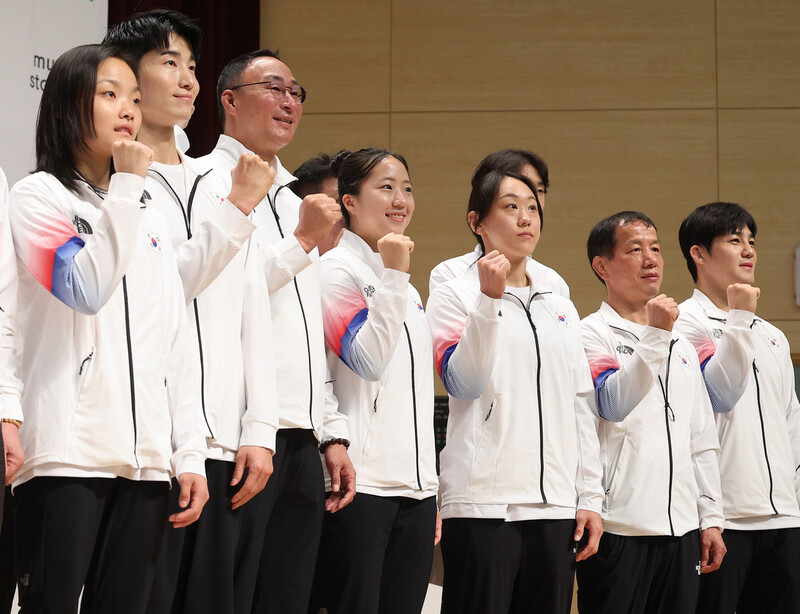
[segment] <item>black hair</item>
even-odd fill
[[[222,104],[221,97],[224,91],[241,84],[240,82],[243,73],[254,60],[264,57],[269,57],[281,60],[277,51],[273,51],[269,49],[261,49],[240,55],[229,62],[221,71],[217,81],[216,94],[221,127],[225,128],[225,110]]]
[[[386,149],[376,148],[365,148],[354,152],[343,150],[338,153],[332,163],[332,168],[337,178],[341,209],[345,227],[350,228],[350,216],[343,202],[344,195],[349,194],[353,196],[358,196],[364,182],[375,167],[383,160],[388,157],[393,157],[402,163],[408,173],[408,165],[404,157],[397,153]]]
[[[535,168],[543,183],[545,194],[549,186],[549,175],[547,165],[541,157],[531,151],[518,149],[505,149],[490,154],[483,159],[476,168],[472,176],[471,183],[473,188],[480,179],[489,172],[493,170],[506,171],[521,174],[526,165],[530,165]]]
[[[713,202],[697,208],[684,219],[679,230],[679,243],[693,281],[697,282],[697,267],[691,255],[691,249],[694,245],[703,246],[710,254],[713,241],[716,237],[739,233],[746,227],[756,236],[757,230],[756,223],[751,214],[738,204],[725,202]]]
[[[70,190],[77,192],[79,187],[79,176],[75,166],[75,153],[89,151],[87,139],[95,136],[94,117],[94,97],[97,85],[98,68],[105,59],[114,58],[126,61],[118,48],[107,45],[91,44],[76,47],[65,52],[54,62],[41,97],[36,127],[36,171],[44,171],[56,177]],[[128,62],[134,74],[137,75],[136,67]]]
[[[328,153],[319,153],[318,155],[302,163],[292,174],[297,178],[288,186],[298,197],[303,198],[310,194],[320,193],[322,190],[322,185],[325,179],[332,178],[337,178],[332,168],[333,159]]]
[[[636,211],[622,211],[605,218],[596,224],[590,232],[587,242],[587,254],[590,265],[596,277],[605,285],[605,281],[599,276],[592,265],[594,258],[598,256],[609,258],[613,258],[616,245],[616,231],[618,227],[636,224],[642,224],[650,228],[657,229],[652,220],[642,212]]]
[[[507,177],[519,180],[525,184],[533,194],[536,200],[538,214],[540,222],[540,232],[543,227],[543,211],[539,201],[535,185],[529,178],[515,171],[494,169],[484,173],[473,186],[468,203],[468,212],[476,212],[474,223],[476,228],[488,215],[501,187],[502,181]],[[480,245],[481,249],[485,254],[485,249],[482,237],[470,226],[471,231]]]
[[[195,21],[184,14],[174,10],[163,8],[159,8],[149,11],[135,14],[131,17],[110,28],[103,39],[103,43],[112,44],[122,49],[124,53],[129,54],[138,62],[146,54],[155,50],[167,49],[169,45],[170,34],[174,34],[185,39],[193,55],[195,61],[199,61],[201,53],[203,33]]]

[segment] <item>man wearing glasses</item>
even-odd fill
[[[275,169],[275,181],[266,198],[254,210],[255,233],[270,294],[276,364],[278,401],[280,418],[273,474],[264,491],[264,516],[269,518],[264,537],[258,587],[252,611],[281,614],[306,614],[325,509],[334,512],[350,502],[355,492],[355,475],[347,454],[347,431],[345,419],[337,412],[334,397],[326,388],[326,366],[320,292],[321,282],[317,245],[325,238],[341,215],[337,201],[323,194],[312,194],[301,200],[287,186],[296,179],[282,165],[276,154],[291,142],[301,117],[306,94],[289,69],[271,50],[260,50],[235,58],[222,71],[216,87],[223,132],[213,152],[203,159],[220,172],[233,167],[240,154],[249,151],[258,155]],[[332,495],[325,502],[325,487],[318,448],[323,451],[331,482]]]

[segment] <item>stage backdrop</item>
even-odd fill
[[[42,89],[55,59],[67,49],[80,44],[100,42],[107,27],[107,0],[0,0],[0,73],[2,80],[0,87],[0,163],[11,184],[33,170],[35,163],[34,135],[36,118]]]

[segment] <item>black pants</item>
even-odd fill
[[[727,553],[719,570],[702,576],[700,583],[700,595],[697,611],[707,614],[797,614],[800,610],[800,528],[751,531],[725,530],[723,535],[727,549]]]
[[[10,486],[4,488],[5,492],[5,499],[2,514],[2,529],[0,529],[0,614],[11,614],[14,596],[16,592],[15,549],[16,534],[14,505],[14,501]]]
[[[325,497],[322,463],[313,431],[300,429],[281,429],[277,436],[276,453],[273,459],[274,471],[263,492],[265,516],[268,520],[264,538],[255,596],[252,612],[259,614],[307,614],[321,532]]]
[[[330,614],[418,614],[423,607],[432,565],[436,514],[435,496],[421,501],[402,497],[382,497],[359,493],[349,506],[333,514],[326,514],[324,525],[317,580],[322,603]]]
[[[573,548],[575,520],[536,520],[511,522],[495,519],[454,518],[443,521],[442,551],[444,566],[443,599],[443,614],[499,614],[541,612],[553,614],[569,614],[571,608],[574,579],[575,556]]]
[[[17,527],[17,567],[21,614],[48,612],[68,613],[78,611],[78,600],[82,589],[81,613],[140,614],[144,612],[163,535],[163,524],[167,512],[168,482],[140,482],[117,478],[36,477],[16,488],[15,494]]]
[[[233,614],[250,614],[267,518],[265,506],[266,498],[263,491],[236,510],[232,510],[231,499],[245,481],[247,471],[237,486],[230,486],[236,463],[219,460],[207,460],[205,465],[210,497],[199,520],[185,528],[175,529],[167,522],[165,526],[165,536],[147,609],[148,614],[217,614],[223,612]],[[175,479],[170,496],[170,514],[179,511],[179,487]]]
[[[606,533],[602,535],[598,553],[577,565],[578,597],[578,609],[583,614],[685,614],[695,611],[699,589],[700,549],[698,531],[693,531],[681,537],[656,536],[650,537],[629,537]]]

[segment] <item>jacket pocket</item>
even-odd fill
[[[493,398],[488,407],[482,413],[482,421],[479,427],[479,433],[475,450],[475,463],[480,465],[482,453],[487,442],[487,432],[491,426],[490,424],[497,402],[497,398]]]
[[[377,418],[377,414],[379,413],[379,400],[381,396],[382,387],[379,387],[376,391],[368,415],[367,422],[362,441],[362,456],[369,457],[370,436],[374,422]]]
[[[89,374],[92,369],[95,348],[93,345],[89,351],[85,354],[80,363],[77,376],[77,389],[74,397],[76,408],[79,403],[85,387],[86,387]]]

